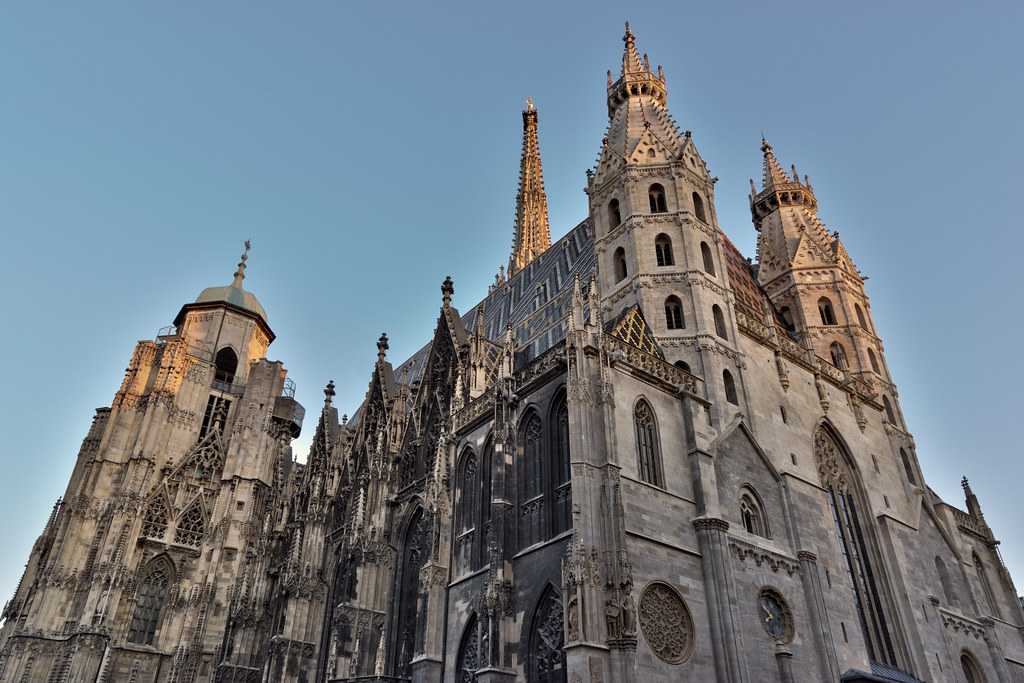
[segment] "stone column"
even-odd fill
[[[988,649],[999,683],[1012,683],[1011,675],[1006,664],[1006,660],[998,641],[995,631],[995,625],[993,620],[988,617],[981,617],[978,621],[985,629],[983,637]]]
[[[794,683],[792,668],[792,652],[784,643],[776,643],[775,648],[775,656],[780,676],[781,683]]]
[[[819,575],[816,554],[807,550],[799,550],[798,555],[802,581],[815,643],[824,680],[834,681],[839,679],[839,669]]]
[[[741,638],[732,607],[736,597],[735,590],[729,569],[728,543],[727,532],[730,524],[721,518],[701,517],[693,521],[701,551],[705,588],[714,654],[717,682],[722,683],[746,683],[750,680],[740,655]]]

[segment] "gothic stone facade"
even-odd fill
[[[396,368],[387,360],[388,338],[382,334],[365,399],[350,420],[338,417],[329,383],[307,463],[292,463],[289,444],[303,421],[279,364],[264,357],[273,335],[256,298],[241,288],[245,257],[230,287],[211,288],[181,310],[173,332],[139,344],[112,407],[99,409],[66,491],[34,549],[0,634],[1,681],[359,681],[589,683],[644,681],[1024,681],[1024,614],[978,501],[965,480],[966,510],[942,501],[925,485],[861,276],[838,236],[823,225],[810,179],[785,172],[765,141],[761,188],[751,185],[750,208],[759,239],[756,266],[742,257],[717,224],[713,178],[689,131],[681,132],[668,114],[666,79],[638,51],[628,26],[619,78],[608,77],[609,128],[586,184],[590,215],[552,246],[541,170],[536,111],[531,101],[523,115],[523,158],[509,271],[499,273],[486,298],[463,316],[454,306],[454,284],[446,278],[432,341]]]

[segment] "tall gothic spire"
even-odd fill
[[[532,98],[528,98],[523,114],[523,135],[520,176],[516,204],[515,231],[508,271],[510,276],[523,268],[551,246],[547,198],[544,186],[538,138],[538,117]]]

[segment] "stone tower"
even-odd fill
[[[758,279],[777,310],[784,326],[818,357],[831,361],[832,365],[863,381],[881,396],[887,422],[902,429],[896,389],[886,367],[882,342],[871,319],[870,303],[864,287],[864,279],[841,242],[838,231],[830,232],[818,216],[818,203],[808,176],[801,180],[794,164],[789,176],[781,167],[770,144],[762,139],[763,167],[762,189],[758,191],[751,179],[750,203],[754,225],[758,232]]]
[[[732,296],[726,274],[723,247],[725,238],[717,224],[714,206],[715,183],[688,130],[681,132],[667,109],[667,85],[662,67],[652,70],[648,57],[639,55],[634,35],[626,24],[621,71],[616,81],[608,71],[607,103],[610,120],[595,169],[588,172],[589,215],[594,229],[604,316],[611,324],[635,328],[629,335],[638,338],[653,334],[653,342],[645,347],[700,377],[728,377],[728,392],[721,381],[707,381],[712,395],[717,405],[739,407],[742,394],[736,329],[729,306]]]
[[[204,680],[213,674],[240,586],[235,584],[273,532],[282,489],[291,467],[290,441],[299,434],[303,413],[282,363],[265,358],[274,335],[257,297],[243,288],[249,243],[229,286],[205,288],[196,300],[183,306],[171,327],[160,331],[155,340],[138,341],[111,407],[99,408],[78,455],[67,489],[36,544],[15,595],[5,608],[3,681],[37,681],[48,671],[50,680],[151,680],[157,670],[172,681]]]
[[[523,134],[519,183],[516,201],[515,227],[512,250],[507,275],[511,276],[526,266],[551,246],[547,196],[545,192],[538,137],[538,116],[532,98],[528,98],[523,114]]]

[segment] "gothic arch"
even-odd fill
[[[861,630],[871,660],[898,666],[904,657],[905,648],[899,639],[901,631],[897,620],[891,628],[888,619],[889,615],[898,620],[878,546],[873,518],[861,475],[848,445],[827,418],[818,423],[813,435],[813,449],[817,462],[820,483],[825,492],[835,528],[834,534],[842,552],[841,557],[845,560],[847,577],[854,593]]]
[[[545,466],[544,427],[538,410],[533,406],[529,406],[524,412],[517,430],[518,439],[516,477],[518,536],[518,548],[524,548],[543,540],[546,535],[546,508],[548,503],[545,488]]]
[[[174,538],[175,543],[196,547],[201,545],[206,533],[207,517],[202,495],[200,494],[184,507],[183,511],[176,519]]]
[[[761,497],[752,484],[746,483],[740,489],[740,493],[738,501],[741,521],[745,530],[749,533],[770,539],[771,533],[765,506]]]
[[[476,614],[472,613],[468,620],[460,642],[456,660],[455,683],[475,683],[477,670],[481,668],[483,664],[479,634],[479,624]]]
[[[633,411],[634,433],[636,443],[637,459],[637,473],[641,480],[659,487],[665,487],[665,483],[657,415],[650,402],[641,395],[634,400]]]
[[[398,549],[398,560],[392,597],[391,624],[391,667],[394,675],[407,677],[411,675],[411,663],[417,647],[416,636],[418,617],[419,579],[420,571],[430,555],[431,543],[430,524],[420,500],[415,496],[407,505],[407,510],[399,526],[401,543]]]
[[[163,607],[176,583],[176,570],[173,562],[165,552],[153,558],[140,568],[133,603],[133,610],[128,632],[128,641],[145,645],[152,645],[155,641],[163,613]]]
[[[527,683],[566,683],[567,677],[564,644],[563,605],[560,592],[549,582],[541,593],[529,622],[524,623],[523,649],[524,657],[524,668]]]
[[[551,403],[548,423],[549,427],[549,478],[549,486],[551,497],[551,537],[555,536],[572,527],[571,510],[571,462],[567,392],[564,384],[555,394]]]

